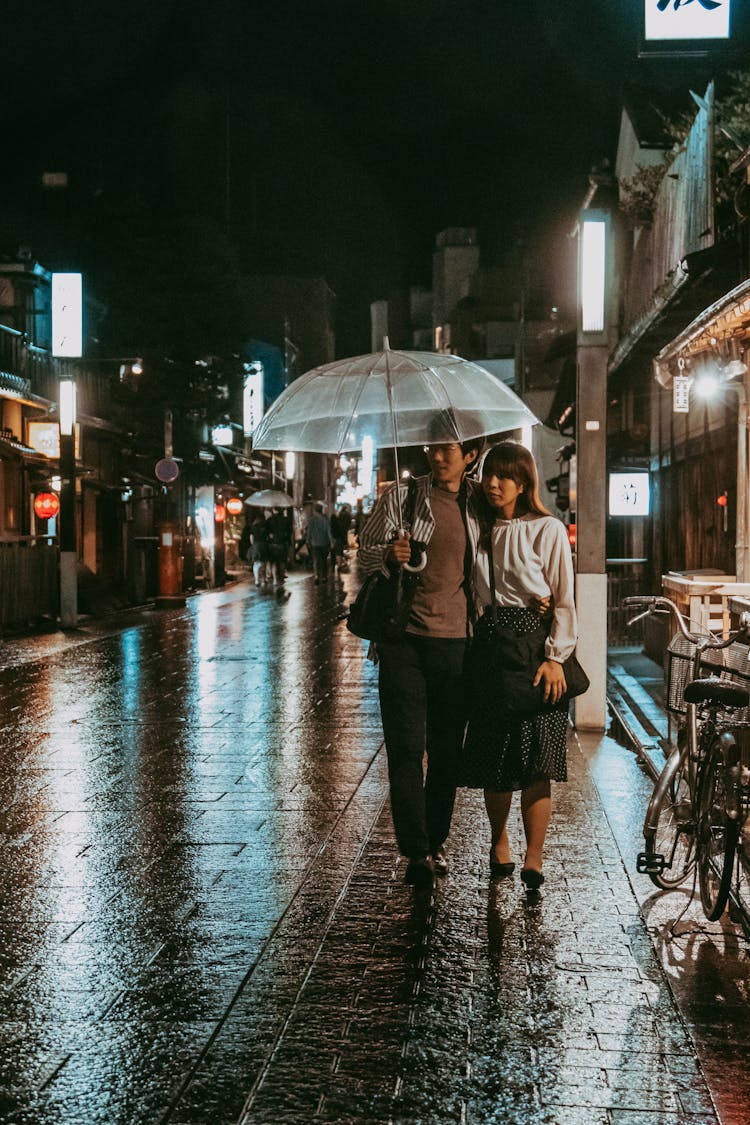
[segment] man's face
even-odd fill
[[[464,454],[458,442],[435,444],[424,447],[435,484],[451,491],[457,491],[467,468],[472,464],[476,457],[476,451],[472,450],[468,454]]]

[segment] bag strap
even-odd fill
[[[491,527],[489,532],[488,543],[489,581],[491,596],[491,609],[493,622],[497,625],[497,601],[494,570],[494,561],[492,543],[492,534],[493,528]]]

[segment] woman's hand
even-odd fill
[[[560,700],[567,688],[562,664],[556,661],[547,659],[537,669],[533,684],[535,688],[542,680],[544,684],[544,702],[555,704]]]
[[[401,565],[410,561],[411,552],[410,537],[408,533],[404,533],[404,535],[392,541],[386,548],[384,556],[386,562]]]

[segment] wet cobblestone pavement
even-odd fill
[[[517,879],[488,883],[488,840],[480,794],[460,794],[450,844],[450,872],[430,896],[406,888],[390,825],[375,671],[341,621],[342,588],[316,589],[305,574],[290,578],[291,599],[281,604],[245,584],[193,598],[185,610],[148,611],[70,635],[0,643],[0,903],[0,1120],[11,1125],[222,1125],[226,1123],[528,1123],[532,1125],[712,1123],[750,1121],[746,1061],[750,1034],[745,947],[732,927],[701,927],[696,913],[686,915],[683,939],[669,943],[663,933],[684,904],[684,895],[659,896],[632,868],[648,785],[631,754],[609,739],[570,739],[570,784],[558,787],[543,892],[526,898]],[[520,822],[511,827],[520,848]]]

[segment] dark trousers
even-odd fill
[[[329,548],[324,546],[312,546],[310,550],[312,558],[314,575],[316,579],[325,581],[328,576],[328,564]]]
[[[433,853],[444,842],[449,832],[456,791],[456,768],[466,723],[464,682],[463,675],[467,643],[465,639],[422,637],[407,634],[399,642],[378,644],[380,705],[387,753],[392,814],[400,854],[414,858]],[[424,752],[428,755],[426,779],[423,770]]]

